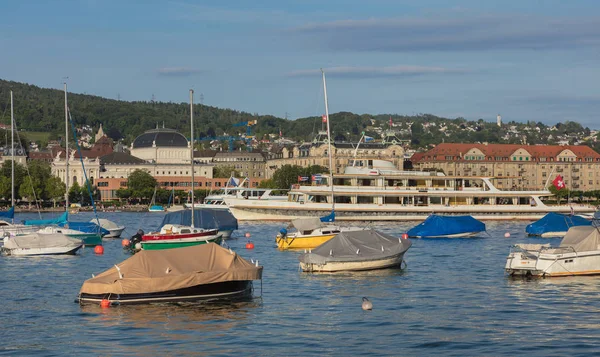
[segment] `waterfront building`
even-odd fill
[[[416,153],[411,159],[415,170],[439,170],[450,176],[459,176],[468,177],[479,176],[496,177],[495,185],[500,189],[507,190],[539,190],[548,186],[557,175],[561,175],[568,189],[585,191],[596,190],[600,189],[600,155],[588,146],[574,145],[531,145],[443,143],[426,152]]]

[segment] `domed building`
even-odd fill
[[[130,154],[145,161],[158,164],[165,163],[173,164],[180,163],[190,163],[190,144],[185,136],[173,129],[161,128],[149,130],[138,136],[131,145]]]

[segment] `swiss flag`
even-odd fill
[[[327,122],[327,116],[326,115],[322,115],[322,122],[325,123]]]
[[[565,188],[565,184],[562,176],[561,175],[557,175],[557,176],[553,181],[553,185],[557,188],[555,189],[560,190],[564,188]]]

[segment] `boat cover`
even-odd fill
[[[301,254],[298,258],[300,262],[307,264],[324,264],[328,262],[369,261],[382,259],[400,254],[409,249],[412,243],[407,239],[402,239],[371,229],[356,231],[342,232],[333,238],[314,249],[309,253]]]
[[[117,229],[122,228],[124,227],[120,226],[114,222],[107,219],[93,219],[89,222],[95,224],[97,224],[99,221],[100,226],[105,229],[107,230],[112,229]]]
[[[296,228],[298,231],[303,232],[308,231],[312,231],[323,226],[323,224],[319,217],[311,217],[309,218],[302,218],[296,219],[291,221],[290,226]]]
[[[238,230],[238,220],[233,216],[229,210],[206,208],[195,209],[194,210],[194,222],[197,228],[212,229],[218,229],[219,231]],[[168,213],[167,213],[159,227],[157,227],[156,231],[160,231],[161,227],[167,224],[178,224],[187,226],[191,226],[191,210],[187,209]]]
[[[56,218],[52,219],[29,220],[27,220],[23,221],[23,224],[28,225],[57,225],[66,223],[68,220],[68,212],[65,211],[62,215]]]
[[[335,211],[332,210],[330,214],[322,217],[320,217],[320,221],[323,222],[328,222],[330,223],[335,221]]]
[[[600,243],[600,228],[591,226],[576,226],[569,229],[567,233],[562,240],[559,247],[563,248],[566,247],[572,247],[576,252],[591,251],[598,250]]]
[[[4,211],[0,212],[0,218],[4,218],[13,219],[14,217],[14,207],[11,207],[8,211]]]
[[[5,240],[4,247],[8,249],[39,249],[59,247],[64,247],[82,245],[82,240],[74,238],[58,233],[52,233],[48,234],[42,233],[31,233],[29,234],[15,236]]]
[[[98,233],[102,235],[106,235],[110,233],[108,230],[101,227],[96,224],[97,223],[91,222],[70,221],[58,225],[61,227],[67,228],[79,231],[85,233]]]
[[[564,232],[568,231],[570,227],[591,225],[591,221],[579,216],[569,215],[551,212],[540,219],[526,226],[526,233],[530,235],[540,235],[551,232]]]
[[[161,292],[208,284],[230,281],[244,281],[261,279],[263,266],[258,267],[244,259],[231,250],[222,247],[214,243],[209,243],[190,247],[161,250],[142,250],[119,264],[98,275],[85,281],[81,288],[80,293],[93,294],[132,294]]]
[[[466,233],[472,233],[485,231],[486,227],[484,223],[470,216],[443,216],[432,214],[424,221],[418,225],[410,229],[407,233],[410,237],[433,237]]]

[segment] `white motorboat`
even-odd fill
[[[29,226],[21,224],[13,224],[3,220],[0,220],[0,235],[4,237],[7,233],[12,236],[31,233],[39,229],[38,227],[33,226]]]
[[[6,255],[21,256],[56,255],[65,255],[74,254],[83,246],[83,242],[79,239],[69,237],[63,234],[57,233],[32,233],[13,237],[5,237],[3,241],[4,245],[1,249]]]
[[[505,269],[510,276],[527,276],[546,277],[580,275],[595,275],[600,274],[600,228],[593,226],[576,226],[570,228],[557,247],[553,247],[549,244],[518,244],[513,246],[507,258]]]
[[[404,255],[411,245],[410,240],[398,238],[370,229],[366,230],[340,233],[335,237],[311,251],[299,256],[300,268],[306,272],[324,272],[357,271],[373,270],[396,267],[401,267]]]
[[[121,234],[124,230],[126,226],[121,226],[107,219],[93,219],[89,222],[98,224],[99,222],[100,227],[109,231],[109,234],[102,236],[105,238],[119,238]]]

